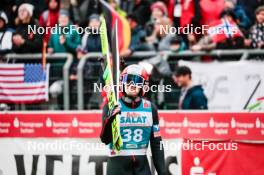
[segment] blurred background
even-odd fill
[[[203,175],[263,175],[264,131],[264,20],[264,0],[165,0],[161,1],[147,0],[0,0],[0,153],[0,175],[52,174],[75,175],[101,175],[105,174],[108,151],[107,146],[103,145],[99,139],[101,128],[101,109],[107,102],[106,93],[97,88],[104,87],[103,72],[101,65],[101,42],[99,28],[104,14],[107,24],[109,44],[112,51],[114,43],[112,38],[114,23],[117,19],[119,25],[118,30],[119,49],[122,69],[127,65],[140,64],[147,70],[150,78],[149,83],[153,89],[144,96],[155,103],[159,110],[159,121],[165,149],[166,174]],[[202,33],[191,30],[204,27],[208,30]],[[73,25],[73,30],[63,33],[58,32]],[[151,160],[149,158],[153,175],[155,170]],[[78,32],[85,28],[87,32]],[[203,144],[207,145],[201,150]]]
[[[242,110],[259,103],[264,95],[262,84],[263,80],[264,38],[264,0],[166,0],[162,1],[146,0],[111,0],[107,1],[89,0],[2,0],[0,6],[0,59],[1,63],[15,64],[19,63],[26,64],[32,63],[49,64],[48,96],[43,100],[31,101],[16,100],[15,96],[10,95],[4,86],[7,77],[1,75],[2,84],[0,84],[1,93],[0,100],[2,110],[65,110],[100,109],[104,103],[105,97],[99,92],[94,92],[94,86],[103,83],[101,66],[98,60],[101,55],[101,46],[100,35],[92,30],[98,30],[101,22],[100,15],[105,14],[108,26],[109,40],[112,29],[111,20],[116,19],[121,19],[121,33],[118,38],[123,44],[120,49],[120,55],[123,61],[123,65],[141,64],[148,70],[151,85],[168,85],[172,89],[168,92],[160,91],[147,93],[146,97],[155,103],[159,109],[181,109],[180,98],[182,89],[177,81],[177,69],[183,65],[188,66],[192,71],[192,85],[201,85],[203,92],[207,98],[208,108],[212,110]],[[56,24],[65,27],[71,25],[81,28],[88,28],[87,32],[81,34],[75,31],[65,34],[52,33],[50,29],[43,33],[28,32],[28,27],[53,27],[57,30]],[[222,35],[208,32],[202,33],[186,32],[182,29],[187,26],[198,27],[206,26],[211,29],[217,29],[228,32]],[[163,31],[166,27],[179,29],[176,33]],[[231,27],[237,34],[228,33]]]

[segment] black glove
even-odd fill
[[[111,109],[110,109],[108,113],[108,117],[111,123],[113,121],[117,114],[121,114],[121,110],[119,106],[117,105],[116,105]]]

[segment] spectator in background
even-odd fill
[[[12,32],[8,31],[7,32],[6,26],[7,28],[8,20],[7,15],[4,13],[6,12],[0,11],[0,55],[2,55],[10,52],[12,48]]]
[[[170,42],[171,38],[175,36],[174,34],[170,33],[167,29],[171,28],[173,23],[169,17],[168,19],[168,11],[166,6],[163,2],[159,1],[154,3],[151,5],[152,14],[151,15],[151,21],[148,23],[146,28],[148,37],[146,38],[148,43],[154,47],[157,51],[170,50]],[[151,34],[149,34],[150,32],[148,31],[151,31]]]
[[[159,1],[154,3],[151,5],[151,20],[156,21],[154,20],[160,19],[164,17],[167,17],[168,15],[168,11],[166,6],[163,2]]]
[[[52,33],[49,40],[47,52],[51,54],[52,53],[70,53],[76,56],[78,47],[81,43],[81,39],[79,35],[76,30],[72,29],[72,30],[69,29],[73,28],[69,26],[73,24],[71,23],[69,15],[70,15],[68,11],[62,8],[59,12],[59,17],[58,22],[59,26],[56,27],[55,31],[52,31]],[[63,82],[62,80],[58,80],[53,83],[50,87],[50,92],[52,97],[55,98],[60,97],[63,91]],[[72,80],[76,80],[77,78],[76,74],[78,61],[75,59],[72,66],[70,70],[70,75],[69,79]],[[67,28],[70,30],[65,30]]]
[[[208,34],[207,34],[201,38],[198,42],[191,47],[191,50],[195,52],[198,51],[210,51],[216,48],[217,43],[213,41],[212,37]]]
[[[154,47],[148,44],[147,45],[146,38],[146,33],[143,27],[139,24],[139,20],[136,14],[133,13],[133,14],[128,15],[127,17],[131,30],[131,40],[130,44],[129,49],[126,50],[122,53],[120,54],[123,56],[127,56],[131,54],[135,51],[149,51],[154,50]]]
[[[109,2],[113,9],[115,9],[115,10],[120,16],[125,17],[127,16],[126,12],[121,9],[119,5],[116,1],[117,0],[109,0]]]
[[[169,32],[166,28],[170,28],[172,24],[172,22],[169,18],[165,17],[157,19],[156,20],[154,24],[154,28],[151,35],[146,38],[149,44],[153,46],[155,49],[159,51],[170,50],[170,42],[171,40],[175,35]]]
[[[148,0],[135,0],[133,1],[128,2],[122,1],[120,2],[122,3],[130,3],[130,2],[134,4],[128,7],[132,7],[129,9],[127,9],[127,11],[129,14],[133,13],[137,15],[139,25],[144,26],[145,26],[146,22],[148,22],[150,18],[151,12],[150,5],[150,1]]]
[[[171,38],[170,43],[170,51],[175,52],[180,52],[186,49],[186,46],[184,42],[183,41],[182,37],[180,36],[175,36]]]
[[[173,26],[176,27],[185,27],[192,24],[193,28],[199,27],[203,27],[200,25],[201,19],[201,14],[200,9],[201,11],[200,4],[200,0],[169,0],[167,1],[168,13],[169,18],[173,20]],[[202,34],[194,33],[185,33],[180,29],[181,34],[182,38],[186,44],[186,47],[190,48],[195,44],[196,44],[198,40],[202,37]]]
[[[77,47],[80,45],[81,41],[80,37],[76,30],[66,30],[66,32],[65,33],[61,32],[59,32],[60,30],[59,28],[61,27],[61,31],[63,31],[63,28],[66,27],[69,29],[72,27],[70,27],[71,23],[69,17],[69,12],[66,10],[62,9],[59,14],[59,18],[58,22],[60,26],[57,26],[56,31],[52,31],[55,32],[51,34],[48,46],[48,53],[65,53],[69,52],[75,55]]]
[[[16,12],[17,8],[21,6],[23,3],[27,3],[33,5],[35,7],[34,12],[32,15],[34,18],[39,19],[39,15],[47,8],[45,0],[13,0],[15,1],[15,5],[13,7],[13,11]]]
[[[221,13],[224,9],[224,0],[200,0],[200,9],[199,9],[201,14],[201,18],[200,23],[202,25],[207,25],[211,23],[211,22],[216,20],[219,19]]]
[[[13,48],[12,50],[17,53],[32,53],[41,52],[42,48],[42,37],[38,32],[28,31],[29,26],[38,28],[37,22],[32,18],[34,6],[30,4],[26,3],[23,4],[18,7],[18,16],[15,21],[15,22],[17,26],[16,30],[12,38],[13,44]]]
[[[248,29],[250,26],[250,22],[251,24],[250,20],[244,10],[240,5],[237,5],[237,0],[225,0],[225,10],[232,10],[236,16],[238,25],[242,28],[244,29]]]
[[[228,11],[223,11],[221,15],[221,19],[219,20],[214,21],[210,24],[209,33],[202,37],[197,44],[193,45],[191,49],[194,51],[209,51],[213,49],[228,49],[232,48],[234,49],[243,48],[244,46],[244,38],[242,33],[239,29],[235,22],[237,19],[233,11],[227,10]],[[221,26],[220,28],[217,26]]]
[[[45,10],[41,15],[39,19],[39,25],[42,27],[54,27],[58,22],[60,6],[60,0],[47,0],[48,8],[48,10]],[[44,35],[44,40],[47,44],[48,43],[51,31],[49,30],[47,34]]]
[[[98,0],[61,0],[62,2],[63,9],[67,9],[70,11],[71,17],[71,18],[75,24],[76,22],[79,26],[83,27],[87,26],[87,18],[93,14],[98,14],[100,13],[99,8],[99,4],[100,4]]]
[[[168,14],[171,20],[172,19],[174,21],[174,25],[177,27],[179,26],[183,27],[187,25],[188,24],[192,24],[196,26],[199,26],[201,18],[200,9],[200,0],[170,0],[166,1],[169,2],[167,6],[168,8]]]
[[[185,39],[186,44],[187,42],[188,48],[191,48],[198,43],[199,39],[198,36],[193,33],[189,33],[191,34],[187,34],[187,39]],[[203,35],[200,36],[203,37]]]
[[[142,39],[143,41],[146,35],[143,27],[140,25],[139,24],[137,16],[134,14],[130,14],[132,15],[128,15],[127,19],[128,19],[130,25],[132,37],[131,35],[131,39],[130,48],[132,51],[137,50],[141,50],[141,49],[137,47],[140,47],[142,43]]]
[[[0,10],[5,12],[8,19],[8,23],[9,22],[7,27],[15,28],[13,27],[15,27],[15,23],[14,23],[16,16],[16,14],[13,8],[15,5],[15,0],[1,0],[0,6]]]
[[[244,35],[242,31],[243,30],[240,30],[239,26],[236,21],[239,21],[233,11],[227,10],[226,10],[221,13],[221,19],[223,19],[227,21],[229,27],[233,27],[231,28],[234,33],[234,34],[226,32],[225,36],[229,36],[225,38],[225,40],[217,42],[216,49],[231,49],[229,48],[236,49],[242,49],[245,47],[244,42]],[[228,32],[228,27],[227,30]]]
[[[218,19],[219,19],[220,15],[224,9],[224,0],[200,0],[200,7],[201,19],[200,24],[203,25],[208,25],[212,22]]]
[[[264,6],[260,6],[256,11],[256,24],[251,28],[250,32],[249,37],[252,43],[252,47],[255,48],[264,48]]]
[[[255,19],[255,10],[260,6],[264,4],[264,0],[237,0],[239,5],[244,9],[247,15],[250,19],[252,21],[256,20]]]
[[[176,84],[180,87],[182,88],[181,91],[181,93],[179,101],[179,109],[190,110],[203,110],[208,109],[207,101],[207,97],[205,96],[204,91],[201,85],[194,85],[192,79],[192,73],[190,68],[186,66],[180,66],[177,70],[176,74],[173,75],[173,79]]]
[[[89,18],[89,23],[88,25],[89,31],[84,33],[83,37],[82,38],[81,44],[78,49],[78,56],[79,60],[84,54],[91,52],[101,52],[101,41],[99,29],[101,23],[100,18],[101,17],[97,14],[92,14]]]

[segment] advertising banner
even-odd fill
[[[108,153],[108,147],[101,143],[99,137],[101,126],[101,111],[93,111],[91,112],[31,112],[25,113],[19,112],[1,113],[0,122],[0,175],[105,175],[106,171]],[[260,175],[264,174],[264,170],[263,166],[264,160],[262,153],[264,153],[264,113],[225,113],[193,112],[159,111],[159,116],[161,132],[165,153],[166,171],[168,175],[223,175],[233,174],[250,175],[248,174]],[[151,153],[149,149],[148,154],[149,162],[154,173],[154,166],[151,160]]]
[[[36,138],[32,139],[28,138],[2,138],[0,141],[0,174],[3,175],[105,175],[108,155],[108,147],[100,143],[99,139],[83,138],[61,138],[57,139],[53,138]],[[167,174],[178,175],[180,172],[180,147],[181,139],[173,140],[164,140],[165,149],[166,169]],[[154,166],[151,160],[150,150],[148,157],[153,173],[154,171]]]
[[[191,144],[201,145],[196,147],[199,149],[194,149],[182,150],[182,174],[185,175],[260,175],[264,174],[264,169],[263,165],[264,163],[264,159],[262,155],[264,154],[264,148],[263,144],[242,143],[220,142],[194,142]]]

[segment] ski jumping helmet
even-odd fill
[[[149,84],[149,76],[146,70],[141,66],[136,64],[132,64],[132,65],[127,66],[123,71],[120,78],[123,90],[125,89],[124,86],[126,84],[132,83],[136,86],[140,87],[141,89],[140,93],[138,94],[143,97]],[[121,92],[124,93],[124,91]]]

